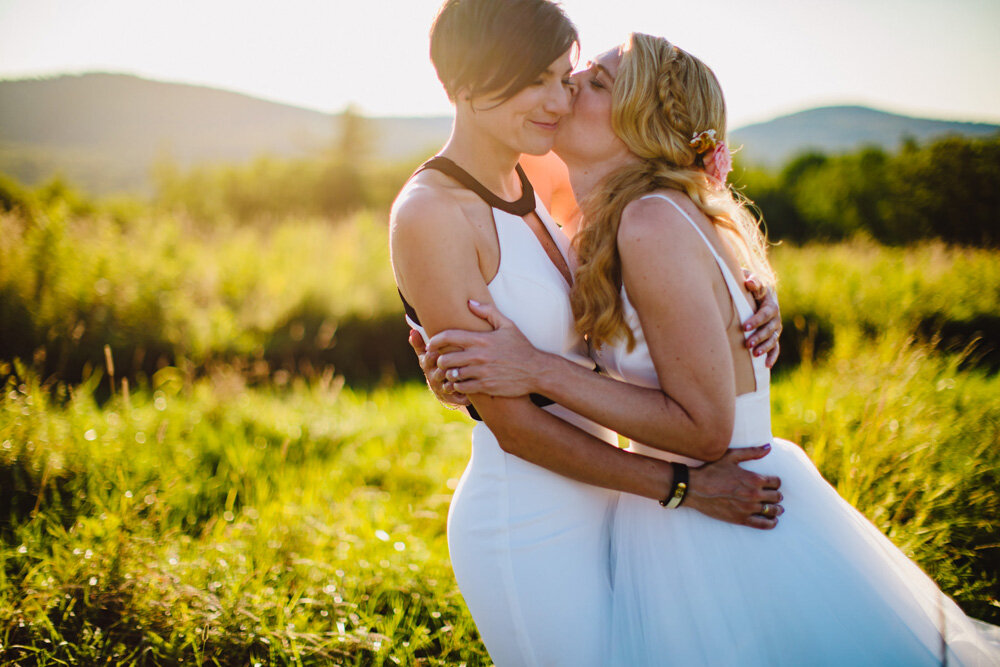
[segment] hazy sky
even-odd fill
[[[427,32],[440,0],[15,0],[0,0],[0,79],[98,70],[132,73],[150,78],[205,84],[325,111],[339,111],[352,102],[366,113],[378,115],[449,114],[450,107],[427,59]],[[580,30],[584,58],[620,42],[630,29],[662,35],[709,63],[721,80],[734,126],[822,104],[859,103],[913,115],[1000,122],[1000,0],[686,0],[565,0],[562,4]]]

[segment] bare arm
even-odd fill
[[[662,383],[659,389],[639,387],[597,375],[558,356],[545,354],[531,348],[512,324],[492,309],[472,307],[473,311],[489,320],[496,332],[487,336],[449,332],[431,341],[431,361],[444,342],[464,349],[438,357],[437,364],[453,374],[449,389],[507,395],[528,391],[542,393],[563,405],[640,442],[704,460],[715,460],[725,452],[731,434],[734,393],[731,384],[732,369],[725,329],[711,287],[718,271],[706,247],[670,204],[650,211],[656,200],[627,208],[619,239],[626,272],[624,276],[630,297],[643,316],[643,328]],[[671,213],[678,218],[671,233],[661,220]]]
[[[396,211],[390,228],[393,266],[400,289],[419,314],[425,329],[430,335],[445,328],[484,329],[489,326],[467,310],[466,303],[470,298],[490,303],[490,296],[479,265],[475,238],[460,208],[441,203],[434,193],[416,193],[410,206]],[[665,462],[629,454],[582,431],[533,405],[526,397],[502,398],[472,393],[470,399],[505,451],[579,481],[654,498],[662,498],[669,490],[672,480],[672,468]]]
[[[443,204],[435,194],[417,191],[398,200],[389,228],[394,272],[401,290],[420,315],[424,327],[430,334],[448,328],[484,330],[488,325],[468,311],[466,304],[470,298],[487,303],[491,301],[479,264],[475,239],[459,208]],[[657,499],[665,497],[673,481],[673,467],[667,462],[626,452],[586,433],[531,404],[527,397],[507,398],[473,394],[469,397],[505,451],[562,475],[582,482]],[[735,457],[716,466],[691,471],[690,506],[712,517],[762,528],[774,527],[774,519],[759,516],[761,503],[779,503],[778,480],[743,471]],[[762,448],[751,456],[763,456],[767,451]]]

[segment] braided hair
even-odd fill
[[[582,203],[583,225],[574,240],[579,259],[571,300],[577,328],[595,347],[624,337],[630,351],[636,344],[626,321],[621,298],[622,274],[616,239],[622,213],[628,203],[652,191],[675,188],[688,196],[736,250],[740,261],[769,285],[776,280],[767,259],[765,239],[747,205],[751,202],[729,188],[722,188],[704,171],[702,157],[691,144],[691,137],[712,127],[719,141],[725,141],[726,115],[722,91],[712,71],[701,61],[661,38],[633,32],[627,39],[612,93],[612,124],[614,132],[640,160],[620,168],[605,177]]]

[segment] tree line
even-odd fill
[[[996,219],[1000,206],[1000,136],[984,139],[951,136],[920,144],[910,139],[895,153],[871,146],[847,154],[802,153],[777,170],[738,163],[730,179],[736,189],[753,202],[772,242],[829,242],[862,238],[893,246],[934,239],[957,245],[992,247],[1000,245],[1000,225]],[[156,208],[185,212],[193,222],[212,225],[222,220],[243,225],[292,217],[345,218],[360,210],[387,211],[397,191],[420,162],[420,157],[396,163],[379,163],[371,158],[363,118],[343,123],[341,135],[323,151],[303,159],[262,156],[247,164],[198,166],[185,169],[165,160],[154,168],[155,192],[151,201]],[[93,211],[94,203],[58,176],[35,189],[25,188],[0,174],[0,210],[40,210],[57,200],[77,214]]]
[[[761,212],[770,240],[800,243],[811,241],[838,241],[864,236],[888,245],[901,245],[934,238],[953,244],[989,247],[1000,245],[1000,225],[996,219],[1000,208],[1000,137],[985,139],[945,137],[921,146],[910,139],[894,154],[872,146],[848,154],[828,155],[818,152],[803,153],[777,171],[749,168],[735,171],[737,185]]]

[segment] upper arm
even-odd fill
[[[414,308],[427,334],[432,335],[446,329],[489,330],[489,324],[472,314],[467,305],[469,298],[484,303],[493,303],[481,272],[474,233],[460,206],[444,194],[418,187],[402,194],[394,206],[390,219],[390,252],[397,284],[407,300]],[[495,398],[484,395],[470,395],[477,410],[498,436],[504,424],[524,424],[536,412],[542,412],[525,398]],[[509,446],[509,440],[500,437],[502,447]]]
[[[731,434],[735,405],[733,366],[724,320],[720,312],[715,290],[718,267],[703,240],[684,217],[670,204],[656,198],[631,202],[623,213],[618,235],[619,251],[622,259],[624,284],[630,300],[636,308],[661,388],[688,413],[695,422],[725,434],[726,445]]]
[[[431,335],[447,328],[487,330],[489,326],[470,312],[466,304],[470,298],[488,304],[491,299],[479,265],[475,235],[461,207],[445,193],[436,192],[429,188],[417,186],[403,192],[394,206],[390,219],[390,250],[396,282],[408,302],[414,307],[426,332]]]

